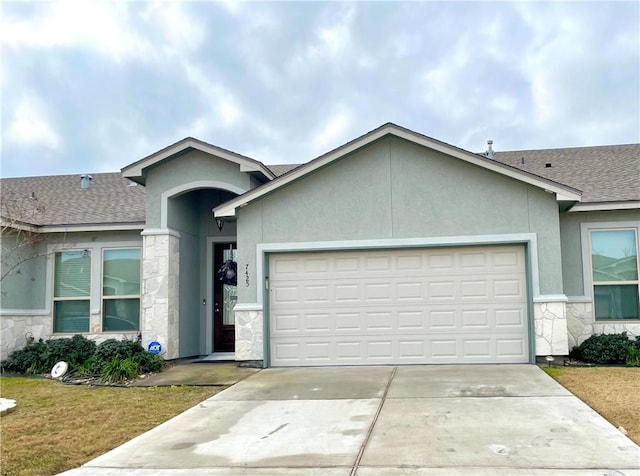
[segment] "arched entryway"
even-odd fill
[[[237,257],[236,234],[236,223],[232,220],[216,221],[212,213],[213,208],[237,196],[234,192],[218,188],[196,188],[181,191],[166,197],[166,227],[179,235],[178,253],[179,257],[177,322],[175,327],[178,337],[178,351],[180,358],[215,353],[224,353],[227,358],[233,358],[235,338],[235,322],[233,309],[235,302],[237,283],[219,274],[224,269],[233,267]]]

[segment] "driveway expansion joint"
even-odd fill
[[[350,476],[355,476],[358,470],[359,465],[374,428],[376,425],[377,421],[387,397],[392,382],[394,378],[397,371],[397,367],[393,367],[393,369],[390,375],[376,412],[369,427],[366,435],[357,456],[352,469]]]

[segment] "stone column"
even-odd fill
[[[236,361],[261,361],[264,359],[263,324],[263,312],[261,306],[237,304],[235,308],[235,331],[236,335],[235,346],[235,357]]]
[[[141,233],[143,237],[142,280],[142,305],[141,328],[144,347],[153,341],[160,342],[163,348],[162,356],[166,359],[174,359],[179,357],[179,251],[180,235],[175,231],[167,229],[147,229]]]
[[[547,301],[538,300],[534,301],[535,350],[537,356],[556,355],[568,355],[569,351],[568,330],[566,312],[566,297],[563,301],[559,300]]]

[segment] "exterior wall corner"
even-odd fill
[[[143,274],[142,317],[141,328],[143,344],[147,345],[154,340],[160,342],[164,349],[163,355],[164,359],[174,359],[179,357],[179,336],[178,329],[179,307],[179,237],[174,234],[143,234]]]
[[[534,302],[534,313],[535,347],[537,356],[554,355],[568,355],[569,351],[569,344],[567,318],[567,303],[554,300],[549,302],[540,301]]]
[[[249,310],[236,309],[235,312],[236,323],[235,328],[236,335],[235,348],[235,359],[238,361],[258,361],[264,359],[263,310]]]

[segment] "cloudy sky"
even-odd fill
[[[487,139],[493,139],[497,150],[561,147],[640,142],[640,2],[374,2],[105,2],[101,1],[3,2],[0,36],[2,42],[1,89],[2,177],[114,171],[189,135],[270,164],[305,162],[388,121],[473,151],[484,151]]]

